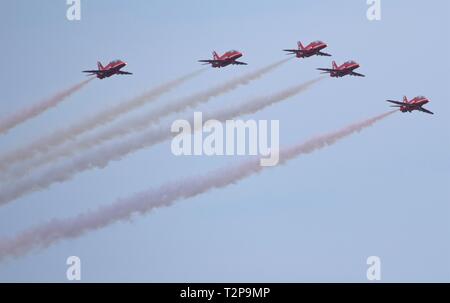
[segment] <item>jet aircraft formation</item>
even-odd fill
[[[296,49],[283,49],[289,55],[295,55],[296,58],[302,59],[314,56],[322,56],[329,57],[333,55],[322,51],[329,46],[323,41],[317,40],[305,46],[299,41]],[[237,60],[243,56],[242,52],[235,50],[230,50],[221,55],[213,50],[213,59],[208,59],[198,60],[198,62],[209,65],[213,68],[222,68],[231,65],[246,65],[248,64]],[[335,61],[332,61],[331,68],[316,68],[324,74],[328,74],[333,78],[338,78],[346,76],[350,76],[365,77],[365,75],[354,71],[360,67],[359,63],[352,60],[348,60],[339,66]],[[99,69],[95,70],[85,70],[84,73],[88,73],[89,76],[94,75],[99,79],[107,78],[116,75],[132,75],[132,73],[120,70],[128,64],[121,60],[114,60],[104,67],[99,61],[97,64]],[[388,100],[388,102],[393,103],[392,107],[398,107],[401,112],[411,112],[415,110],[430,114],[434,113],[422,107],[431,101],[423,96],[418,96],[408,101],[406,95],[402,101]]]

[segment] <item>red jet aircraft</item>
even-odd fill
[[[360,65],[354,61],[348,61],[339,66],[338,67],[335,61],[333,61],[332,64],[332,69],[322,68],[318,68],[318,70],[325,71],[322,73],[329,73],[331,77],[337,77],[335,78],[342,77],[348,75],[354,76],[365,77],[365,75],[354,72],[354,70],[360,67]]]
[[[411,112],[415,110],[421,111],[430,114],[434,114],[434,113],[422,107],[429,102],[429,99],[423,96],[418,96],[409,101],[408,100],[406,96],[403,97],[403,102],[392,100],[387,100],[388,102],[393,103],[396,105],[391,105],[391,107],[399,107],[400,111],[403,112]]]
[[[213,60],[200,60],[197,62],[202,62],[206,64],[210,64],[214,68],[218,68],[225,67],[231,64],[234,65],[247,65],[247,63],[236,61],[238,58],[242,57],[242,53],[238,51],[234,50],[231,50],[220,56],[214,51],[213,54]]]
[[[300,41],[296,44],[298,44],[298,49],[286,49],[282,51],[290,52],[288,54],[288,55],[295,54],[297,58],[303,58],[310,57],[314,55],[321,56],[331,56],[330,54],[320,51],[327,47],[327,46],[328,45],[321,41],[315,41],[304,47]]]
[[[132,73],[120,70],[128,64],[120,60],[116,60],[111,62],[106,66],[105,67],[99,62],[97,62],[98,68],[98,70],[87,70],[82,72],[86,73],[90,73],[89,74],[88,76],[92,75],[96,75],[97,78],[101,79],[115,75],[131,75]]]

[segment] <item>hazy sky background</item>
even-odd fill
[[[215,99],[200,109],[216,108],[229,103],[238,104],[252,97],[265,95],[311,79],[318,75],[316,67],[329,67],[333,59],[339,63],[351,59],[358,61],[365,78],[326,79],[305,93],[246,118],[280,120],[281,145],[300,142],[316,134],[330,131],[389,110],[385,100],[424,95],[432,100],[427,106],[435,115],[398,113],[376,125],[339,143],[223,189],[217,190],[135,218],[132,222],[119,223],[73,240],[66,240],[46,249],[0,263],[0,281],[66,281],[66,257],[76,255],[82,260],[82,281],[213,282],[245,282],[366,281],[366,257],[376,255],[382,259],[382,281],[450,281],[450,135],[448,124],[450,111],[449,64],[450,1],[382,1],[382,21],[368,22],[366,0],[332,1],[154,1],[82,0],[81,22],[66,20],[66,0],[28,1],[0,1],[0,34],[2,59],[0,117],[13,113],[83,79],[81,70],[95,68],[97,59],[105,62],[118,58],[125,60],[133,76],[118,76],[92,83],[64,103],[0,137],[0,151],[9,150],[136,95],[156,85],[200,68],[196,60],[209,58],[212,50],[240,49],[249,65],[210,70],[161,98],[155,106],[162,105],[175,97],[189,95],[284,58],[282,48],[294,48],[299,39],[305,44],[318,39],[325,41],[333,58],[320,57],[291,61],[258,81]],[[198,175],[243,159],[236,157],[174,157],[170,151],[170,141],[135,153],[104,168],[83,172],[70,181],[22,198],[0,208],[0,236],[9,236],[48,219],[68,217],[175,179],[191,179]],[[152,108],[147,106],[133,113],[137,115]]]

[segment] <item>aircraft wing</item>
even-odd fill
[[[132,75],[132,73],[124,71],[119,71],[115,74],[124,75]]]
[[[99,70],[86,70],[81,72],[87,73],[98,74],[103,72]]]
[[[232,64],[235,65],[249,65],[247,63],[238,61],[233,61]]]
[[[285,49],[282,51],[290,52],[294,54],[294,53],[296,54],[300,54],[304,52],[302,50],[294,49]]]
[[[326,72],[332,72],[337,70],[325,68],[317,68],[317,70],[320,70]]]
[[[209,64],[220,63],[224,61],[219,60],[198,60],[198,62],[200,62]]]
[[[330,54],[322,52],[318,52],[317,55],[322,56],[333,56]]]
[[[420,107],[419,106],[418,110],[426,113],[431,114],[433,115],[434,113],[424,108]]]
[[[392,100],[385,100],[388,102],[398,105],[402,106],[405,105],[409,105],[403,102]]]
[[[365,77],[365,75],[359,73],[353,72],[349,73],[354,76]]]

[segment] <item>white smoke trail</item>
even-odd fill
[[[5,133],[16,126],[24,122],[37,116],[47,110],[56,106],[62,102],[68,97],[82,88],[87,84],[95,78],[90,78],[74,85],[69,88],[59,92],[50,98],[44,100],[5,117],[0,120],[0,134]]]
[[[68,219],[54,219],[46,223],[32,227],[12,238],[4,238],[0,240],[0,260],[9,256],[19,256],[27,253],[37,248],[44,248],[64,239],[76,238],[88,232],[97,230],[119,221],[131,219],[134,214],[145,214],[156,208],[169,206],[178,200],[193,197],[216,188],[221,188],[237,182],[247,177],[258,173],[266,167],[260,166],[259,160],[255,159],[237,165],[217,170],[201,176],[195,176],[174,182],[168,183],[158,188],[149,190],[135,195],[127,199],[119,199],[115,203],[92,210]],[[329,146],[354,133],[362,130],[385,118],[396,111],[391,111],[348,126],[338,131],[315,137],[303,143],[281,150],[280,155],[282,164],[303,154],[307,154],[319,149]]]
[[[4,186],[0,191],[0,205],[7,203],[20,197],[36,191],[45,189],[55,183],[67,181],[76,174],[89,169],[105,167],[110,161],[119,160],[126,155],[137,150],[154,145],[172,137],[171,127],[171,123],[167,123],[153,128],[138,135],[112,144],[105,145],[76,157],[73,159],[55,167],[51,167],[43,173],[36,176],[31,176]],[[271,95],[252,99],[250,102],[243,103],[239,103],[238,106],[221,109],[212,114],[205,114],[205,120],[213,119],[224,121],[235,117],[254,113],[276,103],[300,93],[306,90],[316,83],[325,78],[320,77]]]
[[[91,130],[96,127],[105,124],[130,111],[157,99],[161,95],[168,92],[206,70],[202,69],[158,86],[139,96],[102,111],[75,124],[57,131],[44,137],[39,138],[33,142],[27,145],[0,156],[0,170],[3,170],[13,164],[27,159],[32,157],[38,153],[45,152],[55,146],[71,140],[81,134]]]
[[[212,98],[226,93],[237,88],[238,86],[248,84],[250,81],[255,80],[273,70],[292,58],[288,58],[274,63],[243,76],[232,80],[218,86],[169,103],[138,118],[132,118],[117,124],[115,124],[90,136],[77,141],[73,141],[57,149],[51,150],[44,154],[28,161],[24,161],[16,167],[9,170],[5,170],[3,173],[6,177],[0,178],[4,180],[19,178],[25,175],[31,170],[63,157],[67,157],[98,145],[106,141],[123,136],[132,132],[141,130],[152,124],[159,122],[161,118],[173,113],[181,111],[208,101]]]

